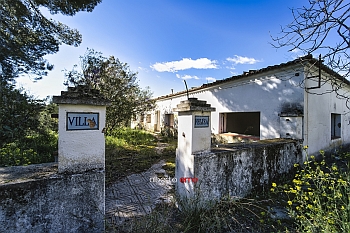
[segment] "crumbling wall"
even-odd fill
[[[284,174],[288,174],[293,168],[295,163],[300,163],[302,158],[302,147],[301,142],[297,140],[275,139],[271,140],[266,140],[253,143],[233,146],[235,144],[227,145],[223,148],[219,148],[210,152],[194,154],[194,174],[198,181],[196,184],[196,190],[206,199],[216,199],[228,195],[232,196],[245,197],[253,191],[261,191],[266,188],[270,188],[271,183],[276,181]]]
[[[21,180],[0,185],[0,232],[12,232],[21,233],[44,232],[56,233],[69,232],[82,232],[86,233],[91,232],[104,232],[104,186],[105,178],[103,170],[78,174],[56,174],[40,179]]]

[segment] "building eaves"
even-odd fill
[[[271,71],[298,64],[306,65],[305,63],[311,64],[316,67],[319,67],[319,60],[315,59],[311,54],[304,56],[288,62],[266,67],[258,70],[250,70],[239,75],[233,76],[229,78],[218,80],[212,83],[204,84],[202,86],[189,89],[188,92],[189,93],[212,87],[233,81],[239,80],[248,77],[258,74]],[[331,75],[348,85],[350,88],[350,81],[346,79],[331,69],[327,66],[321,63],[321,69]],[[186,90],[167,95],[156,98],[154,99],[157,100],[166,99],[186,94],[187,92]]]

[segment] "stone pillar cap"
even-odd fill
[[[59,104],[89,105],[98,105],[102,106],[111,105],[111,102],[105,98],[101,95],[99,90],[90,88],[86,86],[82,85],[78,85],[77,87],[68,87],[68,91],[61,91],[61,96],[53,96],[53,102]]]
[[[207,102],[203,100],[199,100],[196,98],[187,98],[189,99],[179,102],[181,103],[177,105],[177,108],[174,108],[173,111],[177,112],[196,111],[211,112],[216,110],[216,108],[210,106],[212,105],[208,104],[207,103]]]

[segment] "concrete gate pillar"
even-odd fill
[[[101,97],[98,90],[87,89],[85,86],[79,86],[73,88],[69,86],[68,91],[62,91],[60,96],[53,96],[53,102],[59,104],[59,129],[58,152],[58,167],[59,173],[74,173],[83,172],[95,169],[105,169],[105,140],[103,130],[105,126],[106,106],[110,104],[107,100]]]
[[[205,152],[209,152],[211,147],[211,112],[216,110],[211,105],[206,103],[206,101],[202,101],[195,98],[190,98],[187,100],[181,101],[173,111],[178,112],[178,146],[176,152],[176,165],[175,176],[177,179],[176,192],[182,197],[192,195],[194,192],[194,184],[199,180],[195,177],[194,166],[194,157],[193,153],[202,151]]]

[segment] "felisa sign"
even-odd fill
[[[197,128],[204,128],[209,127],[209,116],[195,116],[195,123],[194,127]]]
[[[98,130],[99,128],[99,113],[84,113],[72,112],[68,112],[67,115],[67,120],[66,124],[67,126],[67,130]]]

